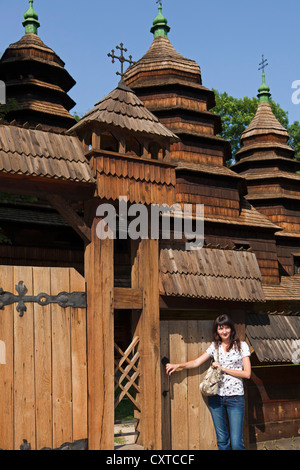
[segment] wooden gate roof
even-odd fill
[[[273,315],[263,314],[247,314],[246,319],[246,335],[248,340],[252,346],[260,362],[281,362],[288,363],[295,362],[298,357],[299,364],[300,341],[300,317],[294,316]]]
[[[12,175],[32,176],[65,181],[87,183],[94,183],[94,177],[88,161],[85,156],[83,147],[78,138],[36,129],[29,129],[22,127],[0,123],[0,173],[4,173]]]
[[[162,249],[160,253],[160,291],[161,295],[204,299],[250,302],[264,302],[265,298],[262,288],[262,278],[256,257],[254,253],[247,251],[243,251],[219,249],[204,248],[197,250],[187,251],[171,249]]]

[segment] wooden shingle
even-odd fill
[[[259,361],[264,362],[276,362],[291,363],[295,354],[299,351],[300,345],[299,334],[300,336],[300,317],[291,316],[260,314],[247,314],[246,319],[246,335],[248,340],[254,349]]]
[[[289,135],[287,131],[279,122],[274,115],[271,107],[269,103],[260,103],[258,107],[257,111],[253,119],[247,128],[242,134],[241,139],[242,141],[250,137],[252,137],[267,134],[272,134],[288,139]]]
[[[65,180],[75,182],[94,183],[94,177],[88,161],[85,156],[83,147],[79,140],[75,137],[33,129],[28,129],[11,125],[0,124],[0,172],[15,175],[23,175]]]
[[[265,298],[262,288],[262,278],[255,254],[247,251],[241,251],[203,248],[198,250],[187,251],[171,249],[162,249],[160,253],[160,275],[161,295],[179,297],[218,300],[250,302],[264,302]]]

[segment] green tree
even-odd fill
[[[300,125],[299,121],[293,121],[295,122],[288,126],[288,131],[291,138],[291,141],[288,143],[294,148],[295,152],[295,158],[296,160],[300,160]]]
[[[8,99],[7,103],[3,105],[0,105],[0,119],[4,120],[4,121],[6,120],[6,116],[10,111],[18,109],[19,107],[18,103],[16,99]]]
[[[83,116],[85,114],[79,114],[78,112],[74,111],[73,115],[74,119],[78,122]]]
[[[251,98],[245,96],[239,99],[229,95],[225,92],[221,93],[217,90],[213,90],[215,94],[216,101],[216,105],[211,111],[219,115],[220,115],[222,123],[222,132],[221,137],[231,142],[232,158],[228,163],[230,166],[235,160],[235,156],[237,152],[241,147],[240,137],[242,133],[248,126],[254,117],[256,113],[259,102],[258,98],[255,97]],[[300,160],[300,123],[297,121],[290,125],[287,112],[282,109],[279,104],[272,100],[271,105],[272,110],[275,116],[282,125],[288,130],[290,137],[288,144],[294,148],[296,153],[296,158]]]

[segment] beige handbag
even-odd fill
[[[222,371],[220,367],[218,368],[212,368],[212,366],[210,366],[203,381],[201,382],[200,387],[201,393],[205,396],[212,396],[217,394],[219,382],[221,381],[222,375]],[[215,362],[219,362],[219,346],[216,350],[216,357]]]

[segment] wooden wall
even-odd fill
[[[299,435],[300,423],[300,385],[297,379],[299,372],[299,366],[289,365],[279,365],[271,367],[265,364],[264,367],[252,368],[252,375],[247,387],[248,399],[248,410],[249,430],[250,444],[272,440],[277,440],[281,438],[288,438]]]
[[[204,176],[201,177],[189,175],[184,175],[177,177],[176,186],[177,202],[179,203],[192,204],[205,204],[205,217],[221,215],[222,216],[238,218],[240,213],[240,197],[239,192],[236,186],[230,187],[225,179],[219,179],[216,183],[216,179],[209,175]]]
[[[42,266],[55,267],[72,267],[82,274],[84,270],[84,257],[83,250],[77,249],[57,248],[30,246],[0,245],[0,265],[37,266],[44,267]],[[40,233],[40,237],[43,237],[44,233]]]
[[[162,392],[170,389],[166,396],[162,396],[162,429],[163,449],[182,450],[213,450],[217,449],[215,433],[210,413],[205,398],[201,395],[199,386],[209,365],[206,363],[196,370],[185,370],[172,374],[169,382],[163,366],[161,368]],[[183,362],[194,359],[202,354],[211,343],[213,320],[172,320],[168,321],[161,321],[161,357],[168,357],[172,363]]]
[[[218,145],[215,143],[198,141],[195,137],[194,139],[191,137],[183,136],[180,142],[171,145],[171,152],[172,160],[177,161],[186,162],[196,164],[202,163],[206,165],[215,165],[222,166],[224,162],[224,149],[222,145]]]
[[[98,196],[102,199],[108,199],[117,200],[121,196],[126,196],[130,202],[146,204],[165,204],[172,205],[175,201],[175,171],[173,166],[160,160],[151,159],[128,155],[125,156],[119,153],[104,151],[95,152],[94,161],[94,167],[97,173],[97,184]]]
[[[87,437],[87,369],[86,346],[86,309],[63,308],[56,304],[41,306],[36,303],[26,303],[27,310],[21,318],[15,304],[4,307],[0,312],[0,340],[4,342],[6,351],[5,364],[0,364],[0,448],[12,450],[19,448],[25,438],[30,444],[32,449],[40,449],[45,446],[55,448],[66,442],[70,442]],[[0,266],[0,286],[7,292],[15,293],[15,285],[22,280],[28,289],[28,295],[37,295],[43,292],[54,295],[62,292],[85,291],[85,281],[73,268],[49,268]]]
[[[300,208],[291,202],[289,203],[283,203],[277,202],[272,204],[272,206],[269,205],[267,206],[260,204],[255,204],[256,208],[267,217],[275,224],[281,227],[287,231],[290,232],[300,233]]]

